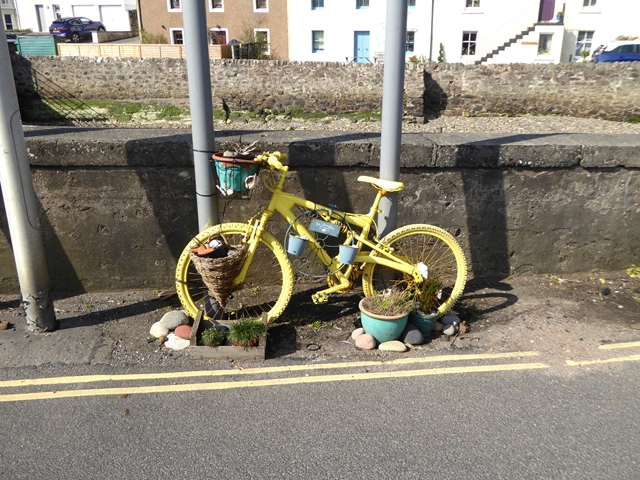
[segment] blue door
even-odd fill
[[[369,50],[370,46],[370,31],[355,31],[354,34],[354,61],[358,63],[370,63],[370,54]]]

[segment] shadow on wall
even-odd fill
[[[425,120],[436,118],[440,117],[442,112],[447,109],[448,99],[446,92],[441,87],[425,69],[423,73],[424,87],[423,101],[424,109],[424,116]]]
[[[553,136],[553,134],[541,134],[539,135],[514,135],[493,139],[489,142],[484,141],[470,142],[459,145],[456,154],[456,168],[460,169],[462,179],[466,210],[469,252],[469,265],[475,278],[504,278],[511,274],[510,253],[507,232],[507,201],[505,193],[505,168],[499,163],[503,146],[524,140]]]
[[[54,124],[62,126],[90,126],[96,122],[107,123],[108,119],[53,81],[32,68],[29,60],[20,56],[13,56],[17,58],[13,61],[14,75],[22,120],[34,124]]]

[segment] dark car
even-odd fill
[[[106,30],[104,26],[101,22],[95,22],[85,17],[68,17],[55,20],[49,28],[49,33],[53,36],[64,38],[74,42],[78,42],[83,38],[90,37],[93,31],[104,31]]]
[[[626,42],[622,44],[619,44],[610,49],[605,47],[594,52],[593,63],[611,62],[617,62],[640,61],[640,42]]]

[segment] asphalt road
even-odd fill
[[[203,373],[167,372],[170,378],[79,377],[66,383],[58,376],[32,385],[0,383],[0,479],[152,479],[340,478],[464,479],[638,479],[640,442],[637,410],[640,393],[640,345],[635,343],[607,355],[608,363],[549,365],[544,356],[485,357],[453,356],[442,362],[414,359],[412,363],[350,364],[336,368],[309,366],[218,370],[219,376]],[[21,378],[45,378],[37,368]],[[84,365],[80,374],[93,373]],[[125,373],[140,373],[134,367]]]

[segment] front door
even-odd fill
[[[370,31],[355,31],[354,34],[354,61],[358,63],[370,63]]]
[[[555,18],[555,0],[541,0],[539,17],[539,21],[549,21]]]

